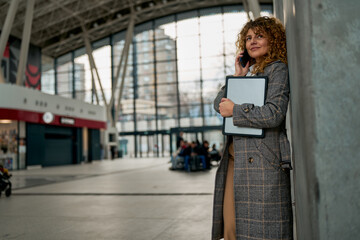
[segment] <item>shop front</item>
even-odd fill
[[[104,107],[90,104],[77,100],[46,94],[33,89],[6,84],[0,84],[0,164],[11,170],[20,169],[24,169],[34,166],[39,166],[43,167],[70,164],[77,164],[83,161],[99,160],[101,157],[101,145],[100,133],[106,129],[106,117]]]
[[[19,133],[18,126],[19,122],[15,120],[1,119],[0,122],[0,164],[9,169],[17,169],[19,166],[19,162],[18,162],[20,150],[23,151],[23,147],[19,149],[20,145],[20,141],[18,138],[18,131]],[[24,146],[24,142],[21,140],[21,146]]]

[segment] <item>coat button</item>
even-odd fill
[[[246,113],[247,113],[249,112],[249,108],[244,108],[244,110],[242,110]]]
[[[251,157],[248,159],[249,163],[252,163],[254,159],[252,158],[254,157]]]

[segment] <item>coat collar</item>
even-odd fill
[[[277,61],[274,61],[268,64],[265,68],[263,73],[258,73],[254,76],[262,76],[266,75],[266,73],[270,66],[272,66],[272,65],[277,63],[281,63],[283,62],[279,60],[275,60]]]

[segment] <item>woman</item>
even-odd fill
[[[217,172],[215,186],[212,240],[224,238],[226,240],[239,239],[243,240],[264,239],[293,239],[292,230],[292,214],[289,169],[283,168],[282,163],[290,161],[290,149],[285,130],[285,118],[288,104],[289,94],[288,72],[287,65],[285,30],[282,24],[275,18],[261,17],[247,23],[239,34],[236,44],[239,53],[235,59],[235,76],[255,75],[268,77],[268,85],[265,103],[261,108],[250,103],[241,105],[235,104],[229,99],[224,98],[224,86],[220,91],[214,101],[214,109],[224,117],[233,117],[233,124],[240,127],[264,128],[265,138],[258,138],[234,136],[228,136],[222,159]],[[244,53],[245,48],[250,56],[250,60],[243,68],[239,62]]]

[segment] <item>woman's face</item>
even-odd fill
[[[255,32],[251,29],[249,29],[247,34],[246,37],[246,48],[250,56],[256,60],[256,62],[259,62],[265,54],[267,54],[270,48],[268,41],[265,34],[261,33],[255,34]]]

